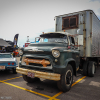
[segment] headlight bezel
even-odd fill
[[[52,50],[52,55],[56,58],[60,57],[60,51],[58,50]]]
[[[23,55],[23,50],[19,50],[19,55]]]

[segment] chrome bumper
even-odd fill
[[[16,70],[17,72],[21,74],[28,75],[28,72],[30,72],[35,74],[35,77],[47,79],[57,81],[61,80],[60,79],[60,74],[52,73],[44,72],[32,70],[21,68],[17,67]]]

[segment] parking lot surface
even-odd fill
[[[94,77],[89,77],[83,76],[81,73],[83,72],[79,72],[75,78],[74,76],[74,82],[70,91],[64,93],[58,89],[55,81],[40,79],[40,81],[32,83],[27,83],[27,82],[23,80],[22,75],[18,73],[16,74],[11,73],[13,72],[5,71],[0,71],[0,100],[100,100],[100,67],[98,67],[96,71],[96,73]],[[19,58],[17,58],[18,60],[19,62]]]

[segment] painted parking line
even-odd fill
[[[83,77],[75,82],[73,83],[71,87],[78,83],[86,77],[85,75],[84,77]]]
[[[56,100],[54,99],[63,93],[62,91],[58,93],[49,99],[47,100]]]
[[[53,96],[52,97],[44,94],[33,91],[19,86],[6,82],[5,81],[14,79],[22,77],[20,76],[18,77],[17,77],[5,80],[4,81],[0,81],[0,82],[14,87],[27,91],[41,96],[44,97],[48,98],[48,100],[60,100],[55,97],[57,97],[63,93],[62,91]],[[78,80],[74,83],[71,85],[73,86],[79,82],[87,76],[82,77],[82,78]]]
[[[50,99],[52,97],[41,93],[40,93],[27,89],[13,84],[5,82],[6,81],[0,81],[2,83],[15,87],[20,89],[23,90],[36,94]],[[54,100],[60,100],[55,98],[54,98]]]
[[[51,100],[57,97],[63,93],[62,91],[58,93],[51,98],[47,100]],[[84,77],[83,77],[75,82],[73,83],[71,87],[78,83],[86,77],[85,75]]]
[[[23,76],[19,76],[19,77],[10,78],[10,79],[3,80],[1,81],[5,81],[12,80],[17,78],[21,78]]]

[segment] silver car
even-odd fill
[[[16,68],[18,65],[17,59],[15,57],[14,59],[11,53],[0,53],[0,70],[12,70],[14,74],[18,73],[16,72]]]

